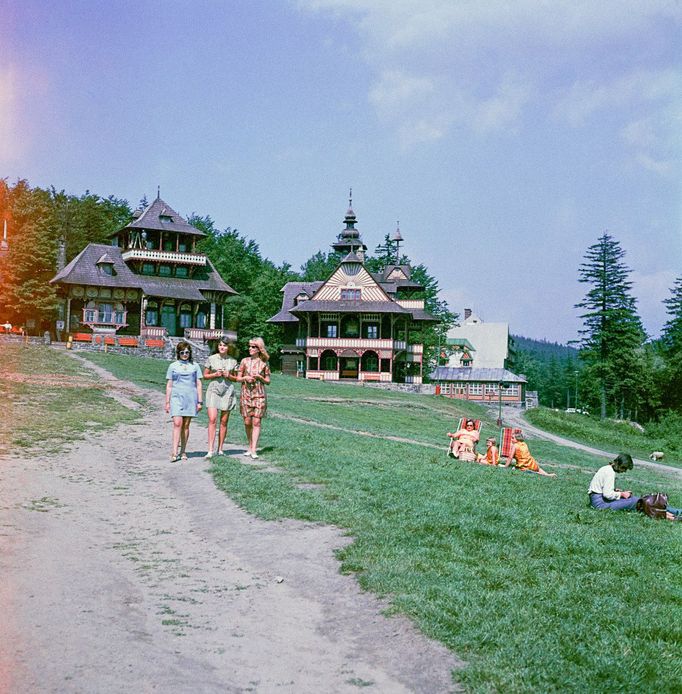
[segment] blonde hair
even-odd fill
[[[269,361],[269,355],[266,349],[264,341],[262,337],[252,337],[248,342],[249,344],[253,343],[258,347],[259,353],[259,357],[265,362]]]

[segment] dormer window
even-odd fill
[[[295,297],[294,301],[294,305],[296,306],[305,301],[309,300],[309,298],[307,294],[302,292]]]
[[[114,264],[109,255],[105,253],[105,254],[100,257],[96,264],[98,268],[101,273],[110,276],[115,276],[114,268]]]
[[[173,220],[172,216],[165,214],[161,214],[159,218],[162,223],[171,223],[174,221]]]

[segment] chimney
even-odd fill
[[[471,316],[472,312],[473,311],[469,308],[465,308],[464,311],[464,319],[466,320]]]

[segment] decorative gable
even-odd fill
[[[390,273],[387,278],[387,280],[396,281],[405,280],[409,279],[405,273],[400,267],[395,267]]]
[[[322,285],[312,298],[316,300],[336,301],[347,300],[378,301],[390,302],[391,300],[361,263],[351,261],[342,263],[326,282]]]

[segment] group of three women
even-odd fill
[[[171,462],[187,459],[186,451],[191,420],[203,408],[201,375],[208,381],[205,401],[208,417],[208,451],[205,457],[210,458],[215,454],[223,454],[230,412],[237,406],[233,382],[241,382],[240,411],[244,421],[247,440],[247,450],[243,454],[256,459],[262,419],[266,414],[267,404],[265,388],[270,382],[269,357],[262,338],[258,337],[251,339],[248,344],[249,355],[238,364],[232,355],[232,344],[224,337],[220,337],[217,344],[217,351],[208,358],[202,375],[200,367],[193,362],[191,345],[184,341],[179,342],[176,349],[176,360],[169,365],[166,376],[166,410],[171,416],[173,424],[172,437]],[[218,430],[218,447],[214,450],[217,428]]]

